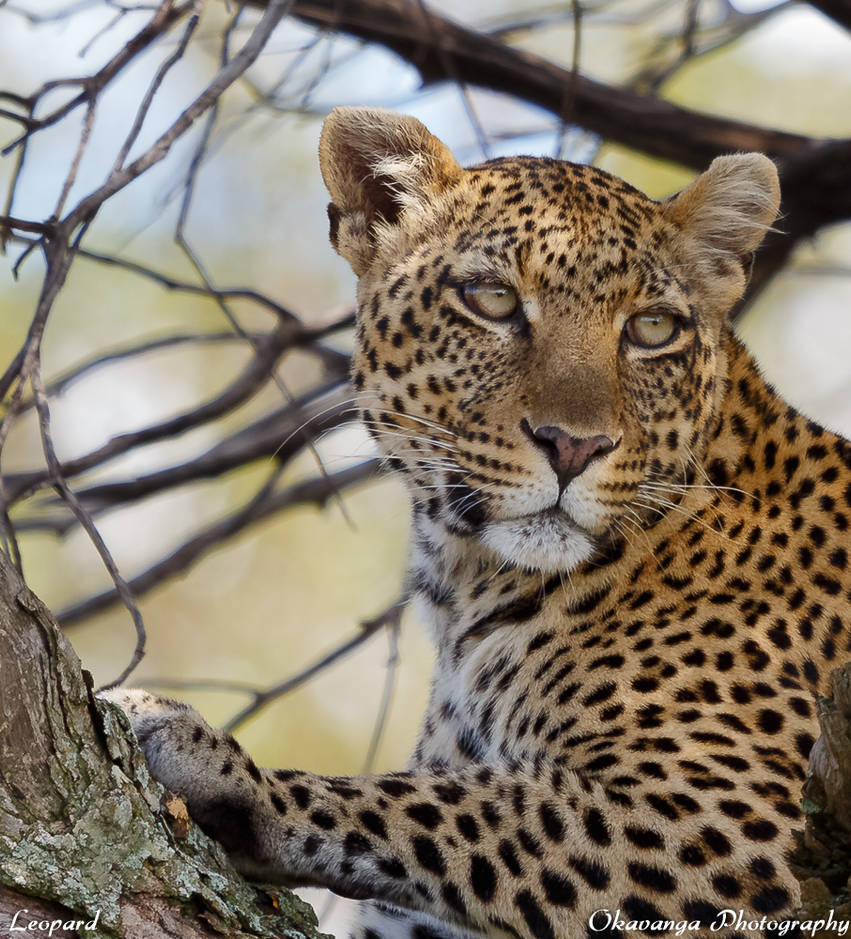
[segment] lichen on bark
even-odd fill
[[[831,673],[831,694],[820,698],[817,703],[820,734],[811,752],[808,777],[804,785],[802,804],[806,820],[793,861],[793,869],[801,884],[802,900],[801,919],[809,921],[828,920],[831,915],[834,922],[851,919],[851,663]],[[836,928],[815,932],[814,939],[837,935]]]

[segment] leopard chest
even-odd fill
[[[561,591],[545,599],[538,612],[524,621],[502,623],[486,635],[440,644],[430,703],[415,761],[457,766],[473,761],[502,762],[540,760],[609,780],[662,780],[672,764],[682,763],[706,777],[707,785],[722,789],[738,785],[735,776],[752,770],[777,779],[781,796],[801,781],[815,732],[813,692],[800,673],[793,677],[783,657],[770,655],[754,630],[728,628],[711,603],[695,604],[688,599],[639,602],[641,595],[625,592],[594,614],[571,612]]]

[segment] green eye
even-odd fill
[[[462,293],[463,299],[467,306],[475,313],[486,318],[499,320],[509,318],[516,312],[518,305],[518,297],[516,291],[511,287],[503,284],[486,282],[479,284],[472,284],[464,287]]]
[[[679,319],[671,313],[663,311],[652,311],[635,315],[627,321],[625,329],[627,337],[634,345],[645,348],[657,348],[668,343],[679,334]]]

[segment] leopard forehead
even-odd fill
[[[363,278],[366,286],[382,283],[401,289],[400,278],[413,281],[402,296],[416,305],[429,306],[430,296],[422,297],[422,289],[439,290],[451,282],[484,280],[508,283],[527,298],[550,302],[547,310],[527,310],[531,315],[581,313],[586,325],[598,308],[625,302],[641,290],[658,299],[669,289],[687,295],[686,279],[676,277],[686,259],[672,251],[678,232],[658,204],[622,180],[596,168],[549,159],[516,157],[496,160],[466,170],[451,189],[403,217],[395,231],[382,233],[389,251],[384,261]],[[415,296],[414,282],[420,286],[420,297]]]

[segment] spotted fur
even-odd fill
[[[327,121],[319,155],[330,192],[332,241],[359,275],[359,316],[353,380],[365,423],[408,485],[412,499],[411,590],[438,647],[431,699],[414,756],[406,772],[350,778],[258,769],[232,738],[211,729],[193,709],[137,691],[111,694],[130,714],[155,776],[184,795],[195,818],[225,845],[246,873],[292,884],[319,884],[365,901],[360,939],[501,936],[547,939],[621,934],[588,930],[593,910],[620,909],[624,920],[708,922],[723,908],[743,909],[751,920],[787,916],[800,897],[786,860],[800,817],[799,794],[816,728],[813,700],[851,649],[848,521],[851,510],[851,446],[782,402],[727,325],[726,314],[744,290],[752,253],[775,216],[779,198],[775,168],[758,154],[719,159],[683,193],[659,203],[596,168],[537,158],[499,159],[464,171],[419,122],[383,111],[343,108]],[[467,287],[481,282],[507,284],[521,300],[511,317],[492,320],[469,306]],[[626,323],[648,309],[674,317],[677,329],[663,346],[648,349],[630,342]],[[557,454],[594,439],[609,440],[569,478]]]

